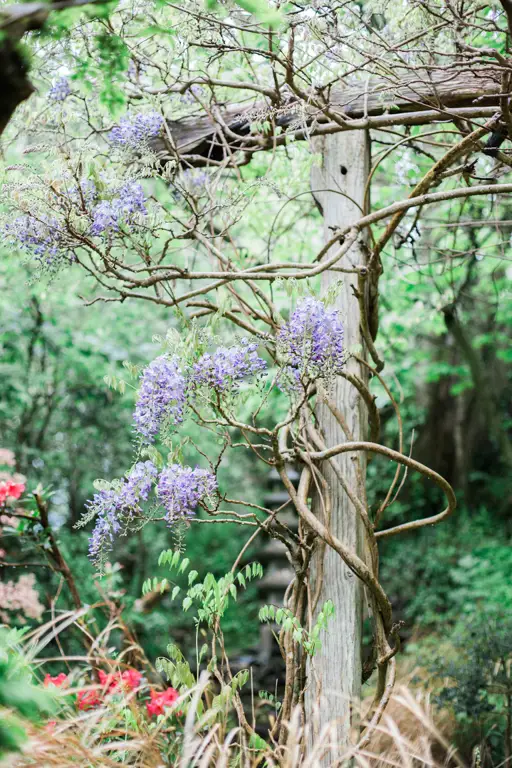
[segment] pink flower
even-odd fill
[[[107,693],[109,693],[116,689],[119,683],[119,674],[113,673],[106,673],[102,670],[99,670],[98,673],[100,683]]]
[[[57,724],[57,720],[51,720],[50,722],[49,720],[45,726],[45,730],[50,733],[54,733],[53,732]]]
[[[44,686],[48,687],[52,685],[59,688],[62,687],[66,687],[69,683],[68,678],[66,674],[62,672],[58,675],[53,677],[49,674],[46,675],[44,681]]]
[[[7,498],[19,499],[21,495],[25,489],[25,484],[21,482],[17,482],[11,478],[7,478],[9,479],[0,482],[0,504],[4,504]]]
[[[10,449],[0,448],[0,464],[3,465],[13,467],[15,466],[15,455]]]
[[[164,714],[165,708],[173,705],[179,697],[179,692],[175,689],[171,687],[162,692],[151,690],[150,695],[151,701],[146,703],[148,715],[152,716]]]
[[[121,673],[106,673],[102,670],[99,670],[98,674],[100,682],[107,694],[111,693],[120,687],[126,690],[135,690],[140,686],[140,682],[143,677],[142,673],[132,668],[130,668]]]
[[[26,487],[24,483],[18,483],[11,480],[8,484],[8,489],[7,493],[10,498],[19,499]]]
[[[79,710],[88,710],[97,706],[101,704],[101,699],[97,691],[93,690],[87,691],[83,690],[78,692],[77,697],[77,706]]]
[[[15,612],[22,612],[17,618],[32,618],[39,621],[45,609],[43,605],[39,602],[39,595],[35,588],[36,579],[34,574],[24,574],[18,578],[17,582],[10,581],[4,582],[0,582],[0,610]]]
[[[143,677],[142,673],[137,670],[131,668],[124,671],[121,676],[121,680],[124,687],[132,691],[137,689],[140,685],[141,681]]]

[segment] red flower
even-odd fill
[[[135,690],[140,686],[140,682],[143,676],[141,672],[131,668],[130,668],[121,673],[106,673],[102,670],[99,670],[98,674],[100,682],[107,694],[111,693],[120,687],[126,690]]]
[[[18,483],[12,480],[8,480],[0,482],[0,503],[4,503],[7,498],[19,499],[21,495],[25,489],[25,483]]]
[[[102,686],[106,691],[106,693],[110,693],[118,687],[120,681],[119,674],[113,673],[106,673],[102,670],[99,670],[98,673],[99,679]]]
[[[143,677],[142,673],[137,670],[131,668],[124,671],[121,676],[121,680],[124,687],[132,691],[137,689],[140,685],[141,681]]]
[[[83,690],[78,692],[77,697],[77,706],[79,710],[88,710],[97,706],[101,704],[101,700],[99,696],[97,691],[94,690],[86,691]]]
[[[9,481],[7,485],[8,485],[7,494],[10,498],[19,499],[25,489],[25,483],[17,483],[13,481]]]
[[[149,717],[150,716],[164,714],[165,708],[171,706],[179,697],[179,692],[175,689],[169,686],[164,692],[159,692],[152,690],[150,692],[151,701],[146,704]]]
[[[52,685],[56,687],[66,687],[68,684],[68,678],[66,674],[62,672],[58,675],[53,677],[49,674],[46,675],[43,683],[46,688]]]

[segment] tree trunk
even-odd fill
[[[317,543],[312,560],[310,592],[312,599],[313,622],[327,599],[335,605],[335,616],[331,619],[328,630],[321,634],[322,647],[309,662],[308,683],[305,700],[306,718],[311,727],[308,738],[310,749],[326,723],[332,722],[330,755],[326,755],[318,765],[330,765],[357,739],[359,732],[358,704],[361,692],[361,650],[363,593],[362,584],[333,550]],[[326,136],[321,140],[322,168],[314,168],[312,174],[312,191],[323,213],[325,237],[331,240],[334,228],[343,228],[361,217],[369,168],[369,137],[363,130]],[[324,475],[328,484],[332,508],[329,528],[343,542],[360,555],[363,551],[363,532],[357,512],[330,466],[326,463]],[[356,275],[327,271],[322,274],[322,296],[341,277],[343,284],[334,303],[343,316],[345,332],[345,350],[361,353],[363,342],[360,327],[360,309],[353,290],[358,288]],[[362,399],[352,385],[340,376],[328,395],[343,416],[353,440],[366,440],[367,416]],[[366,472],[365,454],[343,454],[336,459],[348,486],[364,501],[364,483]],[[325,402],[318,402],[317,409],[318,426],[327,445],[333,445],[348,440]],[[340,264],[345,267],[368,262],[364,241],[361,236]],[[347,363],[346,370],[367,382],[367,373],[354,359]],[[324,512],[320,498],[313,498],[313,510],[322,520]]]

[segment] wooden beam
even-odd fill
[[[268,102],[237,103],[218,110],[216,114],[189,117],[167,123],[172,142],[159,139],[154,142],[154,148],[163,160],[179,159],[182,164],[193,167],[227,162],[231,153],[263,151],[284,143],[292,136],[297,139],[346,131],[377,128],[395,125],[420,125],[435,121],[449,121],[492,116],[500,107],[501,71],[491,67],[481,67],[465,71],[444,70],[431,72],[424,70],[391,80],[369,76],[366,82],[345,87],[332,87],[328,92],[314,91],[308,94],[308,103],[291,96],[283,105],[277,107]],[[251,130],[255,123],[270,122],[274,130],[260,133]]]

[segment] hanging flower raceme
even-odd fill
[[[93,221],[90,232],[94,235],[102,235],[119,231],[121,225],[129,227],[133,225],[137,214],[143,215],[147,214],[145,194],[141,184],[135,181],[129,181],[122,186],[111,200],[103,200],[97,204],[93,211]]]
[[[160,113],[154,112],[140,113],[128,115],[120,120],[119,124],[112,129],[108,136],[110,143],[114,146],[129,149],[136,150],[161,133],[164,123],[164,119]]]
[[[67,186],[66,191],[66,195],[69,201],[74,205],[82,209],[95,203],[98,197],[98,190],[96,184],[93,180],[83,177],[80,181],[78,186],[73,178]]]
[[[161,472],[157,488],[157,494],[160,501],[166,510],[166,518],[169,524],[179,518],[193,515],[199,503],[215,495],[217,488],[217,483],[215,475],[207,470],[182,466],[174,464]]]
[[[63,77],[55,81],[52,86],[48,94],[48,99],[58,102],[64,101],[71,93],[71,89],[67,78]]]
[[[212,390],[222,395],[234,395],[242,383],[263,372],[267,365],[257,354],[257,344],[242,338],[240,344],[230,347],[220,347],[212,354],[204,353],[193,366],[183,363],[177,355],[164,354],[152,361],[141,374],[141,383],[133,417],[136,430],[144,442],[153,443],[159,433],[175,427],[183,422],[187,408],[200,391]],[[90,542],[90,558],[101,566],[106,551],[110,551],[116,536],[137,526],[144,517],[139,502],[147,500],[151,487],[155,483],[157,500],[165,510],[165,518],[169,524],[180,518],[186,518],[194,514],[199,504],[214,498],[217,491],[217,480],[213,473],[198,467],[194,469],[175,464],[162,470],[156,483],[157,470],[151,462],[140,462],[132,471],[128,478],[99,491],[88,504],[82,525],[93,517],[97,518]]]
[[[217,480],[212,472],[198,468],[185,467],[175,464],[162,470],[159,476],[155,465],[150,461],[137,463],[128,477],[109,488],[100,490],[87,505],[87,512],[81,525],[95,515],[96,521],[89,543],[89,556],[100,568],[104,562],[106,553],[111,551],[116,536],[131,529],[138,528],[144,519],[141,503],[148,500],[152,487],[156,484],[156,493],[159,503],[164,507],[166,520],[170,524],[179,518],[185,518],[194,514],[199,503],[214,497],[217,490]]]
[[[284,365],[283,389],[296,389],[300,381],[322,379],[329,379],[340,373],[344,364],[344,330],[338,310],[326,308],[322,301],[309,297],[299,302],[289,321],[282,326],[277,337],[277,348]]]
[[[37,259],[43,266],[52,266],[65,257],[69,258],[66,235],[57,219],[43,214],[37,217],[28,214],[15,218],[12,222],[5,224],[5,231],[8,242],[29,253]]]
[[[146,442],[153,442],[163,428],[173,428],[183,422],[188,403],[201,388],[211,389],[221,394],[234,394],[238,391],[240,384],[263,372],[266,368],[266,363],[257,354],[258,345],[243,338],[238,346],[220,347],[212,354],[205,352],[191,368],[184,366],[177,355],[163,355],[155,359],[141,374],[141,384],[133,420],[137,431]]]
[[[238,345],[227,347],[219,347],[213,354],[205,353],[193,367],[192,378],[193,384],[197,386],[206,386],[220,393],[235,393],[242,382],[262,373],[266,368],[266,362],[257,355],[258,344],[243,338]]]
[[[143,513],[139,504],[148,499],[152,486],[157,476],[157,469],[151,461],[137,463],[129,475],[116,487],[100,490],[87,505],[87,513],[86,518],[96,517],[97,521],[89,542],[89,555],[93,561],[101,563],[103,557],[106,552],[111,550],[115,537],[124,529],[128,528],[131,521]]]
[[[141,377],[142,381],[138,396],[134,417],[135,425],[138,433],[148,442],[152,443],[164,424],[169,427],[182,423],[187,400],[187,381],[181,370],[177,356],[170,357],[164,355],[155,359],[144,371]]]

